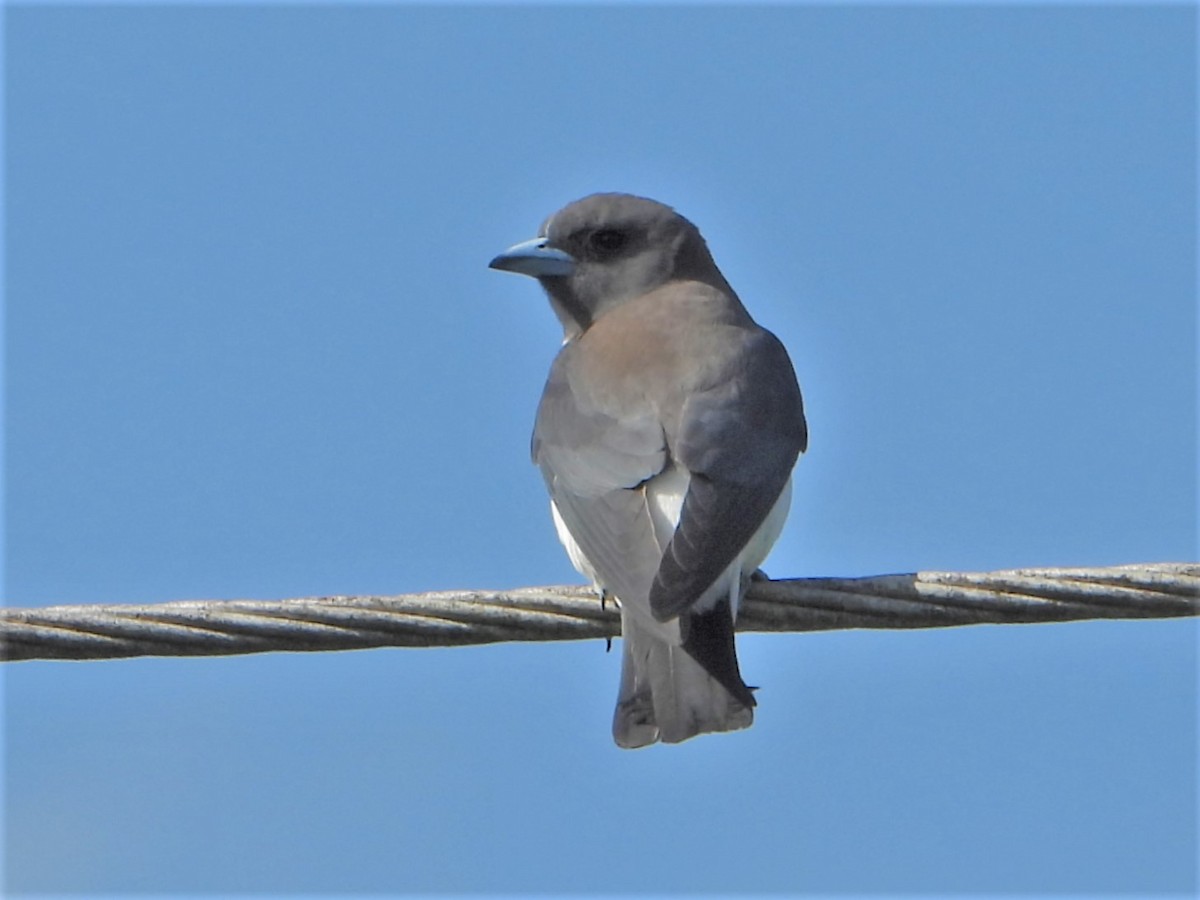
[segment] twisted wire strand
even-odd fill
[[[180,601],[149,605],[83,605],[0,609],[0,660],[79,660],[158,656],[228,655],[276,651],[321,651],[392,647],[452,646],[510,641],[567,640],[616,637],[620,632],[620,616],[611,602],[604,609],[592,589],[575,586],[521,588],[507,591],[448,591],[392,596],[329,596],[286,600]],[[738,618],[738,631],[789,632],[860,628],[900,629],[985,624],[1062,622],[1071,620],[1181,617],[1200,615],[1200,564],[1162,563],[1096,568],[1031,568],[982,573],[925,572],[856,578],[806,578],[752,581]]]

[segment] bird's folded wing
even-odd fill
[[[665,469],[668,459],[662,424],[649,407],[630,411],[623,418],[593,409],[574,394],[560,366],[553,368],[540,405],[533,438],[532,453],[562,519],[603,585],[625,603],[646,605],[650,586],[658,569],[665,542],[657,539],[642,485]]]
[[[649,597],[652,614],[660,621],[671,619],[687,609],[733,562],[763,522],[787,482],[797,458],[807,445],[807,433],[799,388],[785,350],[774,336],[761,328],[747,332],[741,350],[730,358],[728,375],[711,388],[691,395],[684,404],[680,432],[673,453],[692,475],[678,525],[656,573]]]

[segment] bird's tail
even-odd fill
[[[623,657],[620,691],[613,724],[614,741],[623,748],[637,748],[659,741],[676,743],[704,733],[732,731],[749,727],[753,720],[754,697],[741,679],[735,651],[733,620],[727,601],[706,613],[686,613],[680,619],[683,645],[671,643],[623,609],[622,614]]]

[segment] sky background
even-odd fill
[[[10,606],[410,592],[579,582],[556,540],[527,444],[537,398],[562,334],[536,283],[485,268],[564,203],[596,190],[628,190],[668,202],[697,223],[749,310],[788,345],[806,397],[812,443],[796,474],[792,519],[765,569],[776,577],[1196,560],[1196,12],[1189,6],[539,7],[535,6],[53,7],[6,6],[5,600]],[[18,893],[910,893],[1189,893],[1197,888],[1197,624],[1161,621],[740,637],[742,673],[762,690],[752,730],[629,753],[608,736],[620,660],[600,642],[78,663],[24,663],[5,666],[5,889]]]

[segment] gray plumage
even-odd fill
[[[788,355],[776,337],[754,322],[716,266],[701,235],[692,223],[659,202],[623,194],[596,194],[570,204],[546,220],[537,237],[493,259],[491,266],[539,278],[564,329],[565,342],[552,366],[537,414],[531,451],[549,489],[558,532],[577,568],[620,601],[624,658],[613,732],[619,746],[635,747],[750,726],[755,702],[739,673],[733,638],[737,604],[749,577],[774,543],[788,511],[791,470],[808,441],[801,396]]]

